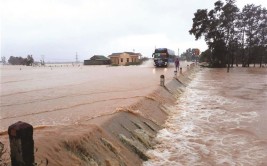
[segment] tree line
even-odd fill
[[[241,11],[235,4],[235,0],[226,0],[224,3],[220,0],[214,3],[214,9],[209,11],[206,9],[198,9],[194,15],[192,28],[189,31],[190,34],[195,36],[195,39],[198,40],[203,37],[208,46],[208,50],[202,52],[200,59],[209,62],[211,67],[227,67],[229,72],[229,67],[235,65],[242,64],[243,67],[248,67],[252,64],[260,64],[261,67],[263,62],[267,63],[267,13],[266,8],[261,6],[262,5],[257,6],[253,4],[246,4]]]
[[[34,62],[34,60],[32,56],[33,55],[28,55],[27,58],[18,57],[10,56],[9,60],[8,58],[8,63],[12,65],[21,65],[32,66]]]

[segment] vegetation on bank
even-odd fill
[[[253,4],[246,4],[241,11],[235,4],[235,0],[225,0],[225,3],[220,0],[214,3],[214,9],[209,11],[206,9],[198,9],[196,13],[194,13],[193,24],[189,32],[192,36],[194,34],[196,41],[203,37],[208,46],[208,50],[201,53],[200,60],[201,61],[209,62],[210,67],[228,67],[228,72],[230,66],[241,64],[244,67],[248,67],[252,64],[258,63],[261,67],[263,63],[267,63],[267,12],[266,8],[260,5],[256,6]]]
[[[199,54],[196,54],[194,49],[190,48],[188,49],[183,53],[180,55],[180,60],[194,61],[198,61],[199,59]]]

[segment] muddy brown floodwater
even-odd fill
[[[5,163],[10,163],[8,134],[7,133],[8,126],[19,121],[30,123],[34,128],[34,133],[35,161],[37,165],[47,162],[51,165],[63,166],[84,165],[127,165],[131,166],[141,165],[143,160],[147,158],[144,154],[147,149],[152,146],[150,142],[166,119],[167,115],[162,109],[163,105],[172,103],[176,100],[164,87],[160,86],[160,76],[164,74],[166,83],[170,81],[179,83],[173,79],[174,73],[174,67],[172,63],[168,68],[155,68],[151,60],[139,66],[92,66],[57,64],[49,65],[45,67],[5,66],[0,66],[1,71],[0,106],[0,140],[4,145],[6,152],[2,158]],[[184,71],[189,63],[185,62],[181,62]],[[145,138],[140,142],[140,137]],[[138,147],[138,151],[132,149]],[[190,73],[185,71],[183,74]],[[149,131],[149,135],[145,133]]]
[[[1,66],[0,125],[0,137],[8,151],[8,136],[6,132],[8,126],[18,121],[22,121],[32,124],[35,130],[34,134],[35,144],[37,148],[35,157],[38,164],[45,159],[52,165],[84,165],[88,164],[111,165],[139,165],[148,158],[142,165],[147,166],[183,166],[187,165],[212,166],[267,166],[267,68],[232,68],[228,74],[225,69],[201,69],[196,73],[197,69],[179,76],[182,81],[174,79],[174,65],[167,68],[154,68],[151,60],[140,66],[121,66],[117,67],[101,66],[79,66],[53,65],[45,67]],[[138,135],[141,131],[147,131],[155,133],[144,136],[155,137],[156,144],[151,140],[148,147],[154,145],[153,149],[143,153],[143,148],[138,149],[140,157],[127,148]],[[160,87],[160,77],[164,73],[167,87]],[[184,70],[189,62],[180,62]],[[128,141],[127,146],[121,143],[121,139]]]
[[[160,130],[156,138],[157,144],[153,150],[147,151],[151,159],[143,164],[145,166],[169,166],[173,165],[178,166],[190,165],[207,166],[267,166],[267,72],[267,68],[232,68],[228,74],[225,69],[204,69],[200,71],[188,87],[181,97],[177,100],[177,104],[173,107],[169,108],[171,114],[166,123],[164,129]]]
[[[167,82],[173,78],[174,72],[174,67],[172,63],[168,68],[155,68],[151,59],[141,66],[121,66],[117,67],[103,66],[76,66],[60,64],[56,65],[52,64],[45,67],[6,66],[1,66],[1,82],[0,97],[1,101],[0,112],[0,132],[7,131],[8,126],[18,121],[23,121],[31,124],[35,127],[42,126],[53,126],[58,125],[73,124],[77,122],[104,115],[110,114],[120,108],[130,105],[150,93],[159,87],[160,79],[160,75],[164,74]],[[181,61],[181,66],[184,67],[189,63]]]

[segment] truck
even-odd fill
[[[168,66],[170,62],[174,62],[175,56],[175,52],[173,50],[166,48],[156,48],[153,54],[152,55],[154,61],[154,65],[157,67],[166,67]]]

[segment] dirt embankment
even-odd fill
[[[74,165],[103,165],[112,166],[114,165],[131,166],[141,165],[143,161],[149,160],[145,152],[149,149],[152,148],[155,143],[152,139],[156,136],[157,131],[161,129],[168,115],[168,108],[173,105],[188,83],[189,83],[197,69],[192,67],[191,69],[166,84],[165,87],[160,87],[155,91],[141,100],[126,108],[119,108],[111,114],[78,122],[74,125],[36,128],[34,129],[35,153],[35,162],[41,165],[73,166]],[[2,136],[7,138],[7,134],[2,134]]]

